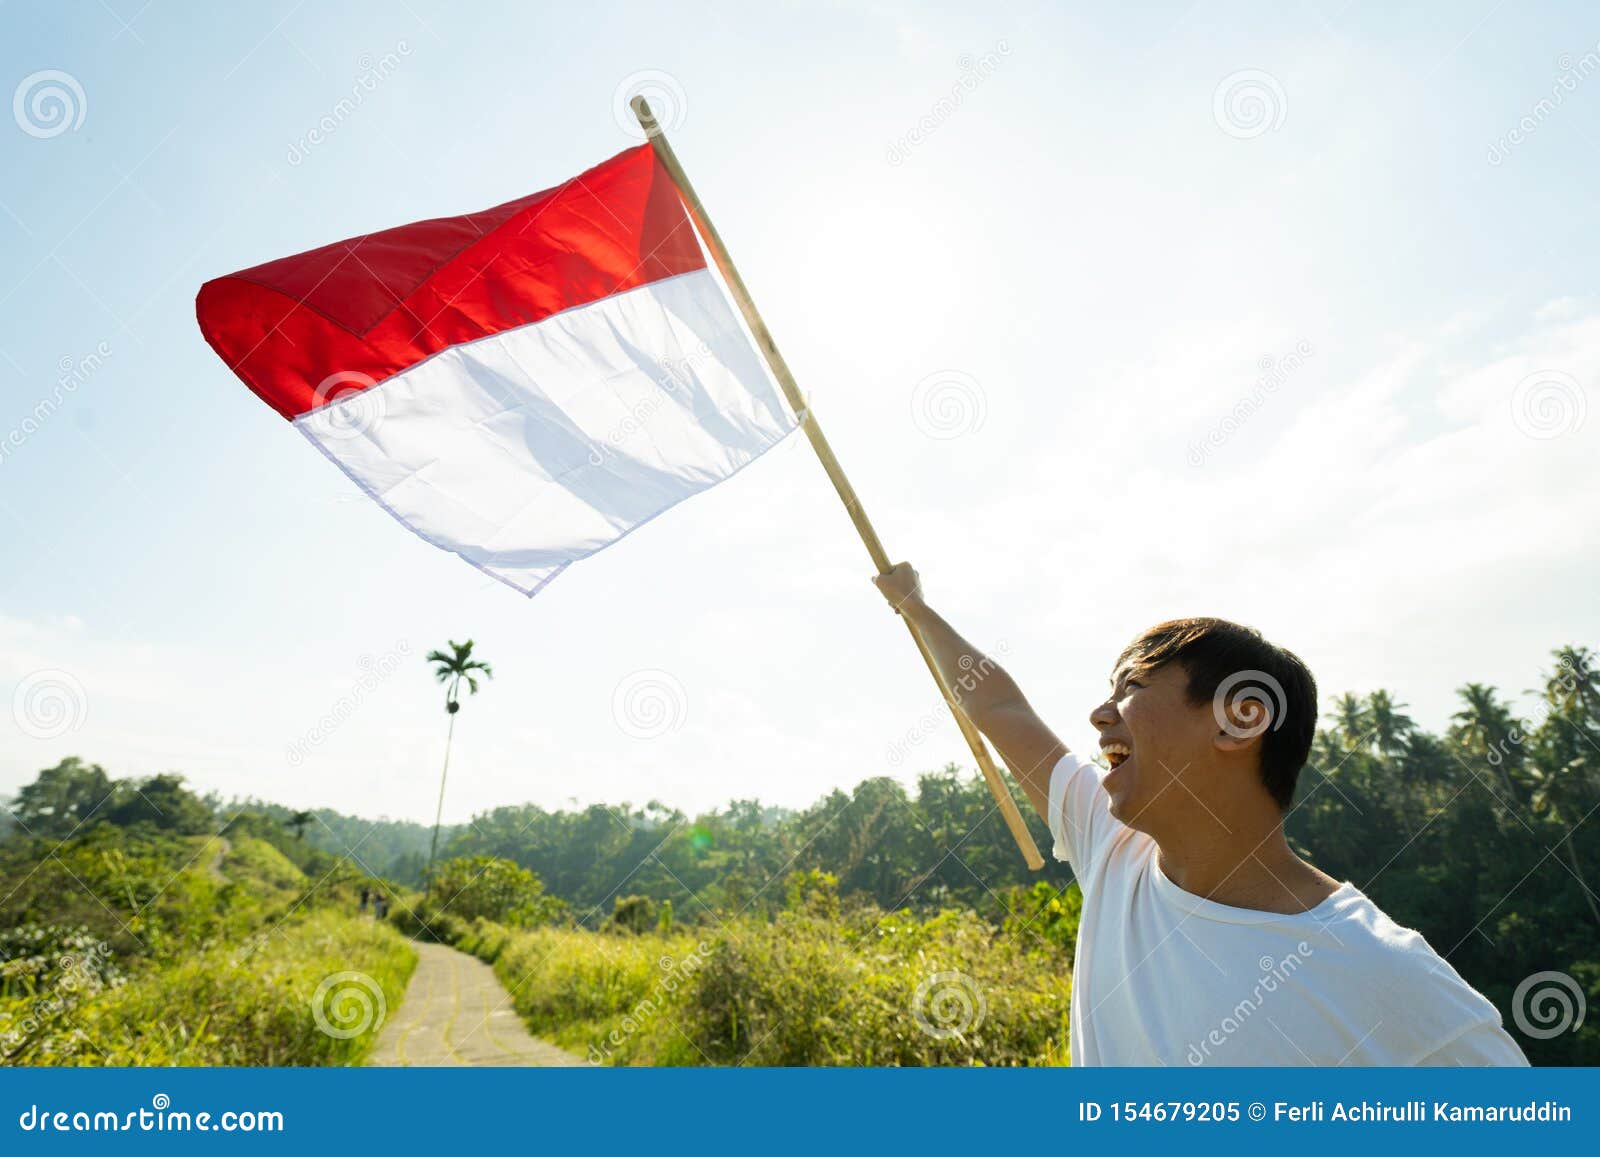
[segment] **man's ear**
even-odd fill
[[[1231,676],[1219,685],[1212,698],[1211,711],[1214,725],[1213,744],[1217,750],[1231,754],[1243,754],[1259,743],[1262,735],[1282,723],[1284,709],[1283,692],[1274,679],[1260,672],[1246,671]]]
[[[1259,743],[1266,716],[1261,702],[1248,697],[1240,697],[1230,700],[1223,698],[1214,699],[1211,708],[1213,731],[1212,741],[1215,749],[1228,754],[1244,754]]]
[[[1212,741],[1216,750],[1231,754],[1243,754],[1260,744],[1260,736],[1247,734],[1244,728],[1236,726],[1231,729],[1219,727],[1214,730]]]

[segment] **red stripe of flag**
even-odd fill
[[[201,287],[195,307],[207,342],[262,400],[290,420],[352,390],[352,383],[375,384],[449,347],[540,321],[554,314],[665,278],[704,268],[705,262],[674,185],[647,144],[623,152],[560,186],[477,213],[415,223],[325,246],[213,280]],[[340,378],[332,395],[323,385],[333,374]]]

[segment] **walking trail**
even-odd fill
[[[402,1003],[386,1020],[367,1063],[371,1066],[535,1066],[548,1067],[581,1065],[584,1059],[531,1035],[511,1006],[510,998],[489,964],[444,945],[415,942],[419,960]]]

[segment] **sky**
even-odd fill
[[[179,770],[200,790],[392,818],[432,819],[447,717],[423,656],[449,639],[473,638],[497,676],[458,716],[446,821],[502,804],[658,800],[693,811],[745,797],[798,807],[870,775],[914,775],[968,757],[903,629],[870,585],[870,562],[804,438],[791,437],[746,470],[524,598],[403,530],[236,380],[199,337],[192,300],[203,280],[363,232],[491,206],[557,183],[637,141],[626,98],[649,96],[891,554],[919,566],[930,602],[1006,665],[1069,745],[1086,744],[1114,654],[1144,626],[1185,613],[1249,622],[1308,661],[1325,695],[1389,688],[1425,727],[1446,726],[1461,683],[1492,682],[1514,699],[1538,684],[1558,644],[1600,644],[1600,295],[1600,14],[1588,5],[1314,3],[646,4],[5,2],[0,23],[0,285],[0,796],[74,753],[120,776]]]

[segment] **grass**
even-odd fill
[[[75,1004],[22,1061],[60,1065],[203,1066],[252,1065],[352,1065],[361,1063],[374,1042],[386,1011],[398,1006],[417,959],[414,948],[390,926],[323,911],[287,923],[254,939],[214,946]],[[344,977],[340,983],[324,985],[331,977]]]
[[[262,839],[172,836],[100,830],[29,859],[29,847],[11,848],[0,868],[0,884],[14,893],[0,936],[0,1063],[66,1065],[341,1065],[361,1063],[382,1024],[381,1011],[397,1007],[416,962],[415,950],[391,925],[353,918],[357,877],[336,873],[312,883],[279,849]]]
[[[658,931],[635,935],[552,928],[510,931],[480,919],[457,944],[492,962],[530,1030],[600,1065],[1027,1065],[1063,1063],[1066,1057],[1070,959],[1016,928],[995,930],[969,913],[950,911],[925,919],[864,907],[842,915],[825,904],[783,913],[774,921],[741,918],[702,932]]]

